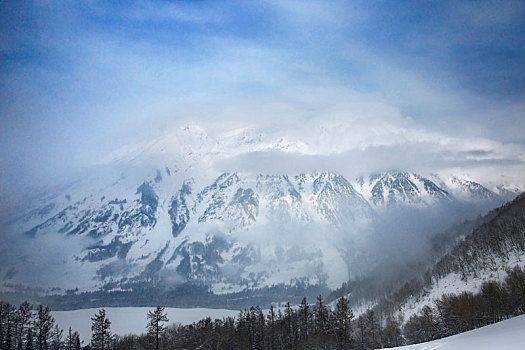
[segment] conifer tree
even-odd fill
[[[65,344],[65,349],[68,350],[73,350],[74,343],[74,339],[72,330],[71,325],[68,330],[68,332]]]
[[[4,342],[5,333],[5,329],[4,325],[6,318],[7,320],[6,313],[6,308],[8,304],[3,302],[4,301],[0,301],[0,346],[3,346]]]
[[[111,323],[107,317],[106,319],[106,313],[105,309],[101,309],[95,316],[91,318],[92,322],[92,327],[91,325],[92,332],[92,336],[91,345],[93,350],[105,350],[109,349],[111,338],[110,325]]]
[[[327,333],[329,328],[329,313],[327,307],[323,304],[322,297],[320,294],[317,298],[317,302],[314,308],[315,312],[315,329],[316,333]]]
[[[65,349],[68,350],[74,350],[78,349],[76,347],[77,340],[79,343],[79,349],[80,347],[80,341],[78,332],[74,331],[73,332],[71,327],[69,327],[67,337],[65,341]]]
[[[294,321],[295,313],[293,309],[291,307],[289,302],[287,302],[285,310],[284,315],[285,328],[283,334],[286,346],[290,348],[294,348],[295,346],[295,332]]]
[[[310,307],[307,302],[306,297],[303,297],[303,298],[299,307],[299,333],[300,339],[304,339],[308,336],[309,330],[308,325],[310,321]]]
[[[26,344],[24,350],[33,350],[33,336],[32,329],[29,327],[27,331],[26,342]]]
[[[17,312],[18,324],[17,333],[18,331],[17,338],[17,350],[23,350],[23,339],[26,328],[30,328],[32,326],[32,322],[31,322],[33,315],[31,311],[32,307],[26,300],[20,306]]]
[[[37,312],[35,322],[35,329],[37,333],[37,344],[38,350],[48,350],[48,341],[50,333],[54,323],[54,319],[51,315],[49,307],[44,307],[40,305]]]
[[[333,317],[334,319],[334,323],[333,325],[338,344],[340,349],[346,349],[351,342],[350,340],[351,328],[351,322],[353,318],[353,314],[351,309],[349,307],[348,300],[342,295],[338,300],[336,306]]]
[[[159,339],[160,335],[166,328],[161,324],[164,322],[168,322],[167,314],[164,312],[165,308],[158,306],[154,311],[148,311],[147,317],[149,321],[147,326],[148,334],[153,337],[154,337],[155,341],[155,349],[158,350],[159,348]]]
[[[12,313],[9,313],[7,319],[7,329],[3,346],[3,349],[8,350],[12,350],[13,332],[13,317]]]
[[[376,348],[380,347],[379,340],[379,332],[380,328],[379,323],[375,314],[372,309],[368,309],[365,313],[363,317],[363,322],[365,339],[365,343],[367,348]]]
[[[276,326],[277,316],[275,312],[275,309],[273,305],[270,305],[270,309],[267,316],[268,340],[269,348],[272,350],[276,348],[276,334],[275,336],[276,330]]]
[[[11,350],[15,348],[16,334],[16,310],[11,304],[0,301],[0,347],[2,350],[7,349]]]
[[[75,332],[76,336],[75,339],[75,343],[74,350],[80,350],[82,349],[80,339],[80,337],[77,332]]]
[[[52,344],[51,349],[54,350],[61,350],[63,330],[58,327],[58,325],[54,325],[56,326],[53,328],[51,336],[52,340]]]
[[[263,312],[261,308],[259,306],[257,307],[258,313],[258,328],[259,340],[261,345],[261,349],[265,349],[265,330],[266,326],[265,317]]]

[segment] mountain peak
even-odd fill
[[[477,200],[482,199],[497,199],[499,196],[482,185],[476,182],[469,180],[465,178],[454,176],[450,176],[446,181],[447,186],[453,191],[455,195],[463,199]]]
[[[449,199],[449,195],[447,191],[441,188],[430,180],[418,174],[404,171],[394,170],[389,171],[374,173],[366,179],[362,177],[356,178],[356,185],[358,189],[372,204],[378,207],[397,205],[402,203],[411,205],[422,206],[427,206],[443,199]]]

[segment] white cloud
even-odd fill
[[[253,125],[280,139],[301,144],[301,152],[293,155],[308,163],[319,162],[318,167],[336,167],[339,163],[352,163],[352,168],[402,167],[417,166],[416,158],[430,169],[433,157],[439,167],[463,165],[479,169],[481,165],[523,162],[523,137],[525,130],[522,102],[512,103],[484,98],[459,86],[452,75],[441,81],[417,65],[394,49],[370,44],[360,34],[370,21],[377,20],[373,9],[359,4],[348,7],[343,3],[276,1],[261,6],[242,2],[223,4],[140,1],[117,11],[96,1],[86,4],[91,16],[81,17],[83,6],[51,5],[47,2],[30,12],[39,26],[39,35],[33,39],[35,47],[43,49],[42,64],[21,64],[3,76],[8,94],[1,109],[9,118],[2,122],[5,130],[12,130],[11,135],[2,134],[4,183],[39,183],[75,168],[95,162],[123,144],[140,142],[154,137],[164,130],[183,121],[195,121],[212,124],[214,130],[228,130]],[[423,39],[433,42],[440,50],[462,38],[439,36],[431,31]],[[247,18],[238,18],[245,14],[262,17],[268,23],[246,27]],[[33,32],[22,33],[18,40],[10,39],[13,48],[32,37]],[[180,23],[193,29],[171,31],[170,22]],[[497,173],[519,169],[501,165]],[[120,26],[123,21],[132,25],[132,31]],[[480,16],[489,16],[491,11],[484,11]],[[248,162],[243,155],[237,162]],[[203,30],[210,26],[219,30]]]
[[[417,120],[403,115],[399,109],[385,103],[375,102],[371,97],[342,89],[326,89],[314,88],[295,91],[288,96],[282,96],[279,104],[265,103],[263,99],[252,98],[231,104],[228,99],[200,105],[197,101],[192,101],[178,110],[181,115],[191,115],[184,121],[196,123],[215,141],[209,143],[214,150],[199,149],[199,152],[212,154],[206,158],[206,164],[213,164],[215,170],[242,171],[261,173],[295,173],[327,170],[337,172],[351,178],[377,171],[395,169],[415,171],[425,173],[452,173],[471,174],[473,179],[485,183],[496,184],[507,183],[525,187],[521,174],[525,169],[525,148],[523,144],[500,141],[489,138],[432,130]],[[168,133],[159,138],[161,144],[174,138],[173,134]],[[170,154],[176,154],[179,150],[176,143],[171,146]],[[185,144],[194,143],[175,136]],[[253,144],[244,142],[254,140]],[[169,119],[165,125],[171,125]]]

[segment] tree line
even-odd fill
[[[49,308],[39,305],[36,310],[32,310],[32,306],[27,302],[21,303],[18,308],[0,300],[0,350],[79,350],[82,348],[78,332],[74,331],[70,327],[66,335],[55,323]]]
[[[355,318],[347,299],[343,296],[338,299],[333,308],[325,304],[321,296],[317,296],[316,304],[310,305],[304,297],[297,308],[292,308],[288,302],[284,308],[276,308],[272,305],[266,313],[258,306],[240,311],[239,316],[213,320],[208,317],[189,325],[173,324],[166,327],[160,323],[168,321],[162,307],[148,314],[149,322],[147,326],[148,332],[142,335],[128,335],[115,338],[112,344],[112,350],[175,349],[256,349],[262,350],[293,349],[369,349],[402,345],[403,341],[400,321],[390,318],[381,322],[373,310],[367,310],[362,316]]]
[[[503,282],[492,281],[484,282],[478,293],[464,292],[456,295],[446,294],[437,299],[434,306],[424,306],[419,313],[411,316],[403,326],[402,313],[396,318],[390,315],[386,317],[376,308],[366,310],[359,317],[355,317],[349,305],[348,299],[343,296],[339,298],[332,309],[324,303],[322,297],[318,297],[316,303],[311,306],[304,297],[298,308],[292,308],[288,302],[284,308],[275,309],[272,305],[266,313],[259,307],[254,307],[241,311],[237,318],[228,317],[221,320],[206,318],[189,325],[173,324],[167,327],[159,326],[161,322],[168,321],[162,309],[157,308],[155,318],[151,312],[147,318],[158,322],[148,324],[148,333],[143,335],[130,335],[115,338],[114,350],[173,349],[256,349],[260,350],[289,349],[374,349],[418,343],[442,338],[491,324],[525,313],[525,270],[516,265],[513,269],[507,271],[507,276]]]
[[[240,311],[239,316],[213,320],[208,317],[189,325],[173,324],[166,326],[168,320],[164,307],[158,307],[147,314],[146,334],[118,336],[111,333],[111,323],[104,309],[100,309],[91,319],[92,338],[89,344],[82,347],[79,334],[69,328],[68,334],[64,337],[63,331],[56,325],[48,307],[39,306],[36,311],[32,311],[29,303],[23,302],[18,309],[5,302],[0,303],[0,350],[81,350],[212,349],[364,349],[403,344],[400,323],[391,318],[382,326],[372,310],[356,319],[344,295],[338,299],[333,309],[326,305],[320,295],[315,304],[311,306],[304,297],[298,308],[292,308],[288,302],[284,308],[271,307],[266,313],[258,306]]]
[[[456,295],[447,293],[437,300],[434,307],[424,306],[419,313],[410,317],[404,326],[403,333],[408,343],[419,343],[445,337],[467,331],[501,321],[525,313],[525,271],[518,266],[509,271],[503,283],[492,281],[483,283],[478,293],[464,292]]]
[[[165,325],[169,320],[163,307],[158,307],[147,314],[146,334],[120,336],[112,334],[110,321],[103,308],[91,318],[92,337],[89,344],[82,346],[79,335],[70,328],[67,335],[55,324],[49,309],[40,305],[34,312],[26,301],[17,308],[0,301],[0,350],[98,350],[233,349],[279,350],[284,349],[375,349],[429,341],[463,332],[507,319],[525,313],[525,270],[516,265],[508,274],[503,282],[485,282],[478,293],[466,292],[457,295],[447,294],[436,300],[435,306],[425,306],[416,314],[411,316],[404,325],[402,317],[386,317],[375,309],[368,309],[356,318],[345,296],[340,297],[332,308],[324,303],[320,295],[312,306],[304,296],[298,307],[293,309],[288,302],[284,308],[271,307],[266,313],[258,306],[240,311],[239,316],[213,320],[209,317],[188,325],[175,324]]]

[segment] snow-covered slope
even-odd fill
[[[463,199],[473,201],[483,199],[493,199],[497,198],[497,194],[496,194],[480,184],[473,181],[467,179],[454,176],[452,176],[444,180],[446,188],[457,197]]]
[[[435,349],[446,350],[462,350],[466,349],[487,350],[497,349],[508,350],[522,349],[525,342],[525,315],[521,315],[504,321],[480,328],[456,335],[433,341],[414,345],[398,347],[391,349],[408,350],[431,350]]]
[[[432,181],[417,174],[408,172],[392,171],[379,173],[370,175],[367,179],[360,177],[356,179],[356,184],[359,191],[376,207],[381,207],[402,204],[406,204],[418,206],[428,206],[443,201],[451,200],[451,197],[447,191],[439,187]]]
[[[232,169],[217,172],[217,162],[247,153],[271,151],[313,154],[308,145],[248,128],[237,129],[213,136],[197,125],[188,124],[147,143],[125,148],[111,155],[107,161],[72,183],[31,198],[18,213],[0,219],[7,231],[1,256],[0,279],[4,290],[27,286],[50,292],[63,292],[68,289],[91,290],[102,288],[109,290],[131,289],[138,284],[171,286],[187,282],[209,285],[214,292],[222,293],[283,283],[326,284],[332,288],[374,266],[375,257],[363,250],[362,242],[376,240],[377,228],[387,226],[389,208],[428,208],[448,205],[456,200],[449,190],[418,174],[407,172],[388,172],[361,178],[352,185],[342,174],[323,171],[295,174],[260,174]],[[478,191],[481,185],[472,182],[459,186],[465,191]],[[478,196],[475,200],[483,202],[492,196]]]
[[[53,287],[50,283],[60,283],[64,289],[91,289],[113,284],[122,288],[135,282],[149,281],[159,283],[164,280],[190,280],[214,284],[216,291],[231,291],[247,287],[255,287],[306,278],[313,282],[328,281],[335,285],[348,278],[347,270],[332,281],[328,275],[328,265],[338,259],[338,264],[345,264],[340,256],[344,253],[337,243],[343,229],[347,235],[358,235],[360,230],[376,218],[369,204],[342,176],[331,173],[303,174],[297,176],[223,173],[206,186],[183,173],[166,169],[154,171],[143,182],[122,176],[108,188],[103,188],[83,198],[78,193],[80,185],[74,185],[62,196],[55,197],[42,203],[43,209],[29,212],[11,224],[12,231],[33,243],[58,235],[70,242],[69,249],[61,253],[64,273],[51,279],[44,273],[37,285]],[[25,284],[34,279],[24,268],[38,263],[30,256],[9,265],[14,268],[11,279]],[[324,235],[331,231],[333,242],[326,242]],[[300,229],[305,236],[300,244],[297,240]]]
[[[429,261],[425,270],[421,270],[418,274],[413,274],[400,281],[395,281],[388,287],[382,287],[386,290],[373,296],[357,292],[349,295],[358,314],[364,310],[375,307],[386,315],[398,317],[407,321],[413,314],[419,314],[425,306],[435,307],[437,302],[443,295],[448,294],[458,295],[464,292],[479,293],[485,282],[495,282],[504,283],[510,272],[516,267],[525,268],[525,193],[521,193],[518,197],[475,221],[476,225],[472,226],[468,225],[464,226],[465,230],[462,235],[457,236],[454,242],[440,254],[435,256],[434,261]]]

